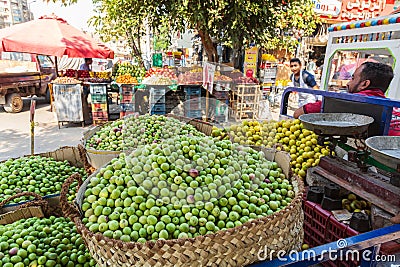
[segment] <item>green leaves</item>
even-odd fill
[[[133,48],[132,50],[141,53],[138,49],[141,45],[138,41],[146,32],[146,25],[150,27],[153,33],[158,37],[156,47],[165,50],[169,43],[168,37],[171,33],[188,29],[195,29],[204,33],[211,36],[219,42],[238,47],[242,47],[252,42],[270,49],[295,47],[297,40],[293,36],[294,32],[303,32],[304,36],[310,35],[315,29],[320,20],[313,10],[314,5],[311,0],[211,0],[207,1],[201,0],[92,0],[96,8],[97,15],[89,20],[104,41],[115,40],[119,38],[123,38],[129,41]],[[78,0],[50,0],[56,2],[73,3]],[[279,28],[279,35],[275,30]]]
[[[292,1],[280,7],[274,7],[274,19],[276,22],[276,28],[279,29],[279,34],[271,35],[264,44],[265,48],[270,50],[279,49],[287,49],[290,51],[294,51],[298,44],[298,38],[302,36],[307,36],[311,35],[319,24],[321,23],[319,18],[315,13],[313,9],[315,4],[310,0],[298,0],[296,1]]]

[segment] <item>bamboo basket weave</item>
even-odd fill
[[[274,249],[273,257],[280,249],[288,252],[292,250],[300,250],[304,235],[303,228],[304,215],[302,209],[302,197],[304,190],[304,184],[298,176],[291,176],[291,182],[296,195],[290,204],[280,211],[265,217],[253,220],[234,228],[194,238],[167,240],[149,241],[143,244],[136,242],[125,242],[108,238],[99,233],[93,234],[82,222],[81,216],[76,206],[72,205],[66,201],[66,193],[70,184],[80,176],[75,173],[65,181],[61,194],[61,204],[65,215],[69,217],[76,224],[78,231],[82,236],[92,256],[100,266],[244,266],[256,262],[265,255],[269,255]],[[83,193],[89,179],[78,190]]]
[[[43,197],[33,192],[22,192],[14,195],[0,202],[0,225],[9,224],[19,220],[28,218],[33,217],[42,217],[50,215],[49,210],[49,205],[47,201],[43,199]],[[34,200],[33,200],[7,207],[4,206],[9,202],[17,198],[22,197],[20,196],[25,196],[34,197]]]

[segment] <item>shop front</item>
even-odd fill
[[[317,63],[318,66],[324,64],[318,60],[322,58],[325,53],[328,39],[328,33],[327,28],[333,24],[361,20],[365,20],[381,16],[388,15],[394,11],[395,7],[395,0],[345,0],[341,1],[337,0],[314,0],[314,11],[320,16],[322,23],[316,31],[314,36],[303,38],[300,53],[297,55],[307,61],[313,58],[317,58]]]

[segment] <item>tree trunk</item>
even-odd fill
[[[137,40],[138,49],[141,56],[142,49],[141,51],[141,39],[139,35],[138,34],[137,38],[136,42]]]
[[[208,61],[211,62],[217,62],[218,59],[217,52],[214,46],[211,38],[208,32],[202,30],[198,30],[198,32],[200,36],[202,41],[203,47],[208,57]]]
[[[136,43],[134,37],[133,38],[132,34],[127,33],[128,39],[130,43],[130,47],[132,48],[133,57],[135,57],[141,67],[144,67],[144,63],[142,58],[140,49]]]
[[[233,64],[234,68],[238,69],[242,69],[243,65],[242,52],[243,54],[242,45],[239,41],[239,43],[235,43],[233,46]]]

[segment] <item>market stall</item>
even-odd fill
[[[365,61],[374,61],[392,65],[395,74],[400,72],[400,66],[399,62],[400,52],[398,44],[398,39],[400,34],[399,27],[399,14],[372,19],[334,25],[328,29],[329,33],[328,44],[325,57],[323,72],[321,78],[321,87],[325,90],[339,90],[345,88],[355,69]],[[400,81],[398,75],[395,76],[391,83],[387,92],[387,96],[394,99],[400,99],[400,94],[398,88]]]
[[[64,215],[72,219],[68,226],[59,224],[68,219],[51,217],[42,221],[28,242],[19,239],[17,235],[26,236],[23,227],[11,223],[2,236],[8,238],[11,229],[21,246],[4,256],[12,262],[33,262],[26,250],[32,250],[40,240],[50,244],[40,249],[38,255],[43,265],[51,265],[67,256],[72,258],[68,261],[104,266],[111,264],[118,266],[123,262],[133,266],[159,265],[186,266],[197,264],[243,266],[251,264],[269,264],[268,260],[276,258],[277,254],[270,256],[269,251],[287,251],[296,252],[367,231],[371,229],[370,215],[379,218],[375,205],[384,210],[395,211],[399,208],[398,185],[383,181],[378,182],[380,192],[362,191],[359,184],[349,187],[326,175],[331,182],[308,188],[307,196],[304,192],[304,180],[310,179],[306,171],[322,174],[327,165],[341,163],[341,158],[332,155],[333,145],[345,140],[334,136],[350,137],[363,134],[373,120],[367,116],[337,117],[333,119],[312,119],[272,121],[244,120],[221,130],[207,122],[183,117],[145,114],[141,116],[133,114],[118,120],[94,127],[83,135],[80,161],[88,160],[86,168],[92,174],[82,179],[68,163],[30,157],[0,163],[0,172],[3,177],[2,187],[6,195],[12,194],[22,177],[22,189],[47,192],[57,191],[59,184],[52,186],[53,181],[63,180],[61,199]],[[392,168],[398,168],[397,146],[382,146],[382,144],[396,144],[395,140],[387,141],[367,139],[368,148],[374,150],[373,159]],[[347,176],[357,172],[357,164],[346,162],[335,169],[331,176],[341,176],[362,179],[389,176],[374,174]],[[328,266],[357,266],[349,260],[342,262],[324,262]],[[76,250],[70,255],[62,249],[71,244]],[[61,250],[60,256],[52,252],[53,245]],[[33,175],[40,185],[29,184]],[[54,242],[42,238],[55,235]],[[44,174],[54,173],[51,180]],[[388,249],[397,248],[391,242]],[[10,170],[15,168],[19,171],[14,174]],[[387,150],[395,148],[388,156]],[[390,251],[381,246],[383,252]],[[65,174],[73,174],[66,179]],[[19,225],[27,222],[19,220]],[[14,257],[14,251],[20,258]]]
[[[82,70],[67,69],[61,76],[67,79],[74,80],[78,83],[83,87],[83,94],[81,100],[85,110],[85,121],[90,121],[90,116],[92,121],[94,125],[106,123],[110,118],[110,114],[109,99],[108,94],[111,90],[111,73],[103,71],[104,72],[97,72]],[[57,80],[53,82],[53,88],[58,82]],[[90,99],[87,98],[90,93]]]
[[[50,16],[43,16],[38,19],[24,23],[18,24],[0,31],[0,51],[11,52],[23,52],[44,55],[55,56],[56,72],[57,74],[57,57],[67,56],[71,58],[114,58],[114,52],[88,35],[68,24],[65,20],[54,15]],[[109,77],[107,73],[103,72],[96,75],[87,71],[83,71],[67,70],[64,76],[79,79],[75,83],[77,89],[79,83],[85,87],[90,87],[92,83],[109,82]],[[87,94],[86,91],[83,98],[80,93],[74,93],[68,96],[76,101],[80,101],[76,106],[73,113],[78,114],[82,113],[78,108],[83,108],[84,117],[79,114],[79,117],[71,116],[72,114],[63,114],[56,111],[60,123],[65,122],[68,118],[72,118],[71,122],[80,122],[89,120],[89,108],[86,99]],[[68,103],[57,103],[57,100],[66,100],[66,98],[60,98],[58,93],[58,97],[54,96],[54,104],[66,112]],[[65,84],[61,86],[57,86],[57,79],[53,84],[52,92],[59,93],[58,88],[66,88]],[[104,121],[107,117],[103,116],[94,118]],[[70,91],[63,90],[62,95],[66,96]],[[68,87],[72,88],[72,84],[67,86]],[[67,84],[71,84],[70,79]],[[70,104],[75,106],[75,103]]]
[[[232,119],[258,118],[259,109],[258,104],[261,96],[259,81],[252,77],[246,77],[239,71],[221,64],[207,63],[196,65],[188,65],[184,67],[173,67],[169,66],[159,67],[152,67],[147,70],[129,62],[115,63],[112,74],[111,88],[118,88],[120,103],[120,117],[137,112],[142,115],[147,113],[161,115],[170,113],[191,118],[203,119],[220,123],[225,123]],[[245,96],[242,88],[247,88]]]
[[[310,186],[305,205],[305,239],[311,246],[317,246],[343,238],[356,235],[393,224],[391,220],[400,214],[400,203],[397,196],[400,194],[399,171],[397,163],[400,159],[398,155],[398,137],[377,136],[369,137],[367,130],[373,128],[373,118],[363,115],[343,113],[338,114],[330,113],[310,114],[308,116],[301,116],[304,126],[308,129],[322,132],[318,141],[323,142],[330,140],[331,150],[341,151],[347,151],[347,160],[342,159],[339,152],[337,156],[322,157],[318,166],[310,170],[307,176],[307,181]],[[381,247],[381,253],[386,254],[399,253],[400,245],[395,242],[389,242]],[[358,135],[352,146],[346,145],[346,141],[353,138]],[[343,266],[342,262],[331,262],[329,266]],[[315,222],[316,217],[320,218],[321,228]],[[355,267],[358,262],[354,259],[350,264]],[[317,236],[325,236],[325,241],[314,237]],[[339,150],[336,146],[344,149]],[[324,124],[320,123],[324,119]]]

